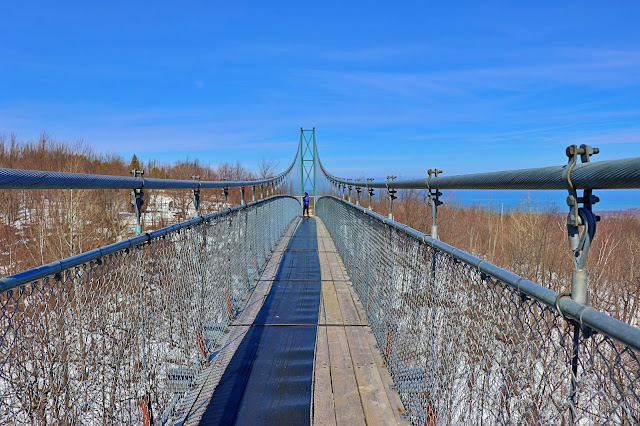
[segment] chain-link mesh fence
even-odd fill
[[[480,271],[478,259],[454,248],[448,252],[434,247],[445,246],[414,230],[333,197],[322,197],[317,204],[317,214],[323,220],[335,242],[366,313],[381,352],[412,423],[422,425],[453,424],[637,424],[640,420],[640,367],[638,347],[632,348],[563,316],[553,303],[528,296],[515,285],[524,279],[487,263],[482,269],[500,271],[494,275]],[[496,277],[506,274],[517,278],[509,283]]]
[[[0,293],[0,424],[147,424],[160,419],[164,411],[184,392],[203,364],[209,361],[224,342],[226,328],[285,228],[300,211],[300,203],[292,197],[279,196],[190,221],[187,225],[177,225],[131,240],[139,242],[103,256],[96,256],[18,287]]]

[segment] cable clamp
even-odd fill
[[[578,147],[575,145],[571,145],[566,148],[566,154],[568,158],[568,162],[563,171],[563,180],[565,180],[569,194],[566,202],[570,209],[567,219],[567,228],[569,244],[570,248],[573,252],[574,264],[576,269],[580,269],[584,268],[588,251],[596,230],[596,224],[601,218],[592,212],[592,206],[600,201],[598,197],[593,195],[591,189],[584,189],[582,198],[578,196],[576,187],[572,179],[572,173],[577,164],[578,155],[582,163],[586,163],[590,162],[591,156],[599,153],[599,149],[583,144]],[[585,227],[581,235],[580,231],[580,226]],[[584,207],[579,207],[581,203]]]
[[[194,217],[199,217],[200,195],[200,186],[201,188],[200,180],[200,176],[198,175],[191,175],[192,179],[194,182],[198,182],[198,186],[195,188],[193,188],[193,199],[195,213],[194,211]]]
[[[575,145],[571,145],[566,148],[566,154],[568,158],[568,162],[563,171],[563,179],[566,183],[569,194],[567,200],[567,204],[570,208],[570,213],[569,222],[574,226],[579,226],[579,203],[584,204],[587,209],[591,210],[591,206],[599,201],[599,198],[592,195],[592,190],[584,190],[584,197],[578,197],[576,188],[572,180],[572,173],[577,163],[577,159],[579,154],[582,163],[589,163],[591,156],[599,153],[599,148],[595,148],[588,145],[582,144],[579,148]]]
[[[370,196],[373,196],[374,194],[374,189],[370,187],[369,186],[369,182],[370,184],[373,180],[374,182],[374,178],[367,178],[367,191]]]
[[[398,191],[389,186],[392,181],[398,176],[392,175],[388,175],[386,185],[389,196],[392,201],[398,197],[395,195]]]
[[[558,294],[555,300],[555,306],[560,315],[566,319],[570,319],[569,318],[561,309],[559,305],[559,302],[562,297],[571,297],[571,293],[569,292],[563,292]]]
[[[444,203],[439,200],[439,197],[443,195],[438,189],[434,188],[432,189],[430,186],[431,178],[439,176],[437,175],[444,172],[439,169],[429,169],[427,172],[429,177],[428,178],[426,184],[430,201],[435,204],[435,208],[436,207]]]

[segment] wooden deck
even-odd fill
[[[316,216],[322,287],[314,365],[314,383],[312,403],[312,422],[317,425],[381,425],[410,424],[401,418],[404,409],[397,393],[391,387],[392,381],[385,367],[360,302],[351,288],[348,276],[331,238],[321,220]],[[205,368],[197,380],[196,390],[187,395],[178,408],[184,425],[199,424],[203,413],[226,367],[248,329],[246,325],[253,322],[270,290],[284,251],[300,220],[298,219],[291,224],[278,244],[243,308],[231,327],[227,342],[214,363]]]
[[[360,302],[351,287],[348,275],[330,236],[319,218],[317,217],[318,245],[321,268],[322,284],[322,293],[315,355],[314,372],[313,413],[314,423],[318,425],[377,425],[410,424],[401,418],[404,409],[397,393],[391,388],[392,382],[384,364]]]

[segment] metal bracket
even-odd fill
[[[200,186],[197,186],[199,187],[193,189],[193,200],[195,212],[193,217],[196,218],[200,216],[199,212],[200,200]],[[199,182],[200,180],[200,176],[198,175],[193,175],[191,176],[193,180]]]
[[[347,201],[350,202],[351,202],[351,192],[353,187],[352,186],[350,183],[348,183],[344,185],[345,190],[347,190]],[[348,182],[352,181],[352,179],[346,179]]]
[[[142,207],[144,204],[143,196],[144,198],[144,176],[144,170],[139,170],[135,169],[130,171],[134,178],[139,176],[142,180],[142,188],[138,189],[133,189],[131,193],[132,198],[131,203],[134,206],[136,217],[135,235],[139,235],[142,231],[141,219],[142,211]]]
[[[429,177],[428,177],[426,186],[428,190],[429,202],[432,212],[432,218],[431,237],[435,239],[439,239],[437,223],[437,212],[438,206],[444,203],[440,201],[439,197],[443,195],[438,189],[432,189],[430,186],[430,182],[433,177],[438,177],[436,176],[444,171],[437,169],[429,169],[427,172]]]
[[[573,253],[574,267],[572,273],[572,279],[571,298],[580,303],[587,305],[590,299],[587,282],[587,272],[585,268],[588,252],[596,231],[596,225],[600,218],[593,213],[592,206],[599,201],[598,197],[594,196],[591,189],[584,189],[582,198],[577,195],[577,191],[572,180],[572,173],[577,163],[578,154],[582,163],[588,163],[592,155],[599,153],[599,149],[583,144],[578,148],[575,144],[567,147],[566,152],[568,163],[563,172],[563,178],[566,182],[569,193],[567,201],[570,211],[567,217],[567,228],[569,245]],[[580,234],[580,227],[584,228]]]
[[[228,208],[228,201],[229,188],[228,186],[224,186],[222,190],[224,197],[224,205],[225,209]],[[222,180],[227,181],[228,181],[227,177]]]
[[[393,189],[389,184],[398,176],[392,175],[388,175],[387,177],[387,181],[386,185],[389,198],[389,219],[393,220],[394,219],[393,214],[393,200],[398,198],[396,197],[397,190]]]

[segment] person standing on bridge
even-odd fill
[[[306,212],[306,216],[309,217],[309,196],[307,192],[305,192],[303,198],[303,217],[305,216],[305,212]]]

